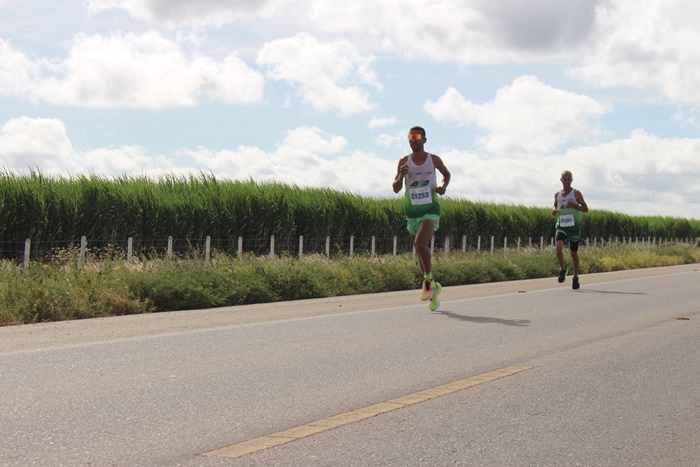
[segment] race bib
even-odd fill
[[[423,205],[432,203],[432,199],[430,191],[430,188],[426,186],[427,187],[413,188],[409,190],[410,200],[412,205]]]
[[[562,215],[561,214],[559,223],[560,227],[573,227],[575,224],[574,219],[574,215],[572,214],[565,214],[567,215]]]

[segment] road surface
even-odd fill
[[[0,466],[53,465],[195,466],[200,465],[403,465],[582,465],[697,466],[700,458],[700,264],[582,276],[582,289],[556,284],[556,278],[444,288],[439,312],[430,313],[415,291],[208,310],[121,317],[0,328]]]

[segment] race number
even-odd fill
[[[428,204],[432,203],[431,193],[429,187],[425,187],[415,188],[410,189],[409,192],[411,203],[413,205],[421,205]]]
[[[560,227],[572,227],[575,225],[574,216],[573,214],[568,214],[564,215],[560,215],[560,221],[559,223]]]

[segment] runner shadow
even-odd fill
[[[450,318],[457,319],[461,321],[471,322],[481,324],[500,324],[508,326],[522,327],[529,326],[531,322],[530,320],[510,320],[486,317],[472,316],[462,315],[448,311],[439,310],[437,312]]]

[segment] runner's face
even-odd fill
[[[423,148],[426,140],[425,136],[418,132],[414,132],[409,134],[409,142],[411,149],[415,152],[421,151]]]
[[[560,180],[565,188],[567,188],[571,186],[573,179],[572,174],[568,173],[563,173],[560,179]]]

